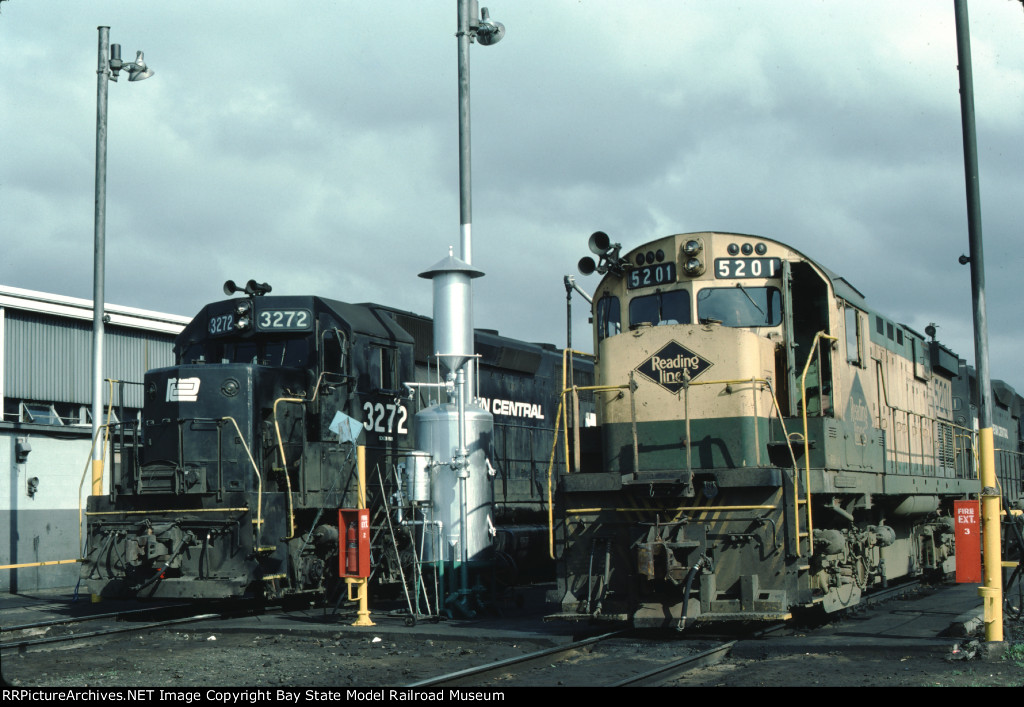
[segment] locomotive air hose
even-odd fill
[[[133,591],[141,591],[163,577],[163,574],[169,565],[173,560],[181,551],[185,544],[185,541],[192,535],[191,531],[182,536],[163,564],[151,577],[141,584],[133,588]]]
[[[678,631],[684,631],[686,624],[689,598],[691,593],[692,585],[697,573],[706,562],[706,556],[701,556],[688,573],[686,579],[683,602],[680,619],[676,629]]]

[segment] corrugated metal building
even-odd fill
[[[80,541],[79,498],[84,503],[89,484],[82,484],[90,456],[92,368],[92,301],[0,286],[0,397],[3,412],[0,422],[0,458],[9,460],[7,473],[0,476],[0,565],[37,565],[0,570],[0,591],[14,592],[76,584]],[[144,371],[173,364],[172,340],[191,318],[107,304],[104,332],[104,377],[119,382],[105,388],[115,401],[114,420],[133,418],[141,406]],[[64,564],[40,566],[36,563],[60,561]]]

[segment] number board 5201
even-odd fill
[[[313,319],[308,309],[267,309],[257,312],[256,323],[258,329],[266,331],[303,331],[311,329]]]
[[[717,279],[768,278],[780,277],[781,273],[781,259],[777,258],[721,258],[715,260],[715,274]]]
[[[664,262],[635,268],[628,273],[627,282],[627,289],[631,290],[646,287],[652,287],[674,283],[676,279],[675,262]]]

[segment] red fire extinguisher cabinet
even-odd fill
[[[339,544],[339,577],[367,578],[370,574],[370,532],[369,509],[338,509]]]

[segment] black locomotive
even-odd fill
[[[352,304],[310,296],[266,296],[270,288],[250,281],[245,295],[206,305],[175,340],[176,365],[147,372],[140,427],[112,452],[116,462],[108,494],[88,498],[87,547],[80,576],[93,594],[110,596],[213,598],[258,595],[273,598],[328,591],[339,574],[339,544],[345,543],[346,528],[339,529],[338,508],[357,508],[356,446],[366,447],[366,505],[370,510],[371,581],[378,587],[399,582],[410,563],[412,535],[388,515],[401,500],[395,461],[415,447],[413,416],[439,388],[422,387],[411,395],[406,383],[439,380],[430,363],[434,354],[431,319],[374,304]],[[546,514],[546,476],[559,394],[566,380],[592,382],[592,363],[578,357],[563,380],[562,354],[553,347],[514,340],[486,330],[475,331],[480,402],[495,418],[487,456],[494,469],[494,521],[506,542],[500,552],[504,569],[515,564],[528,542],[517,537],[516,528],[542,528]]]

